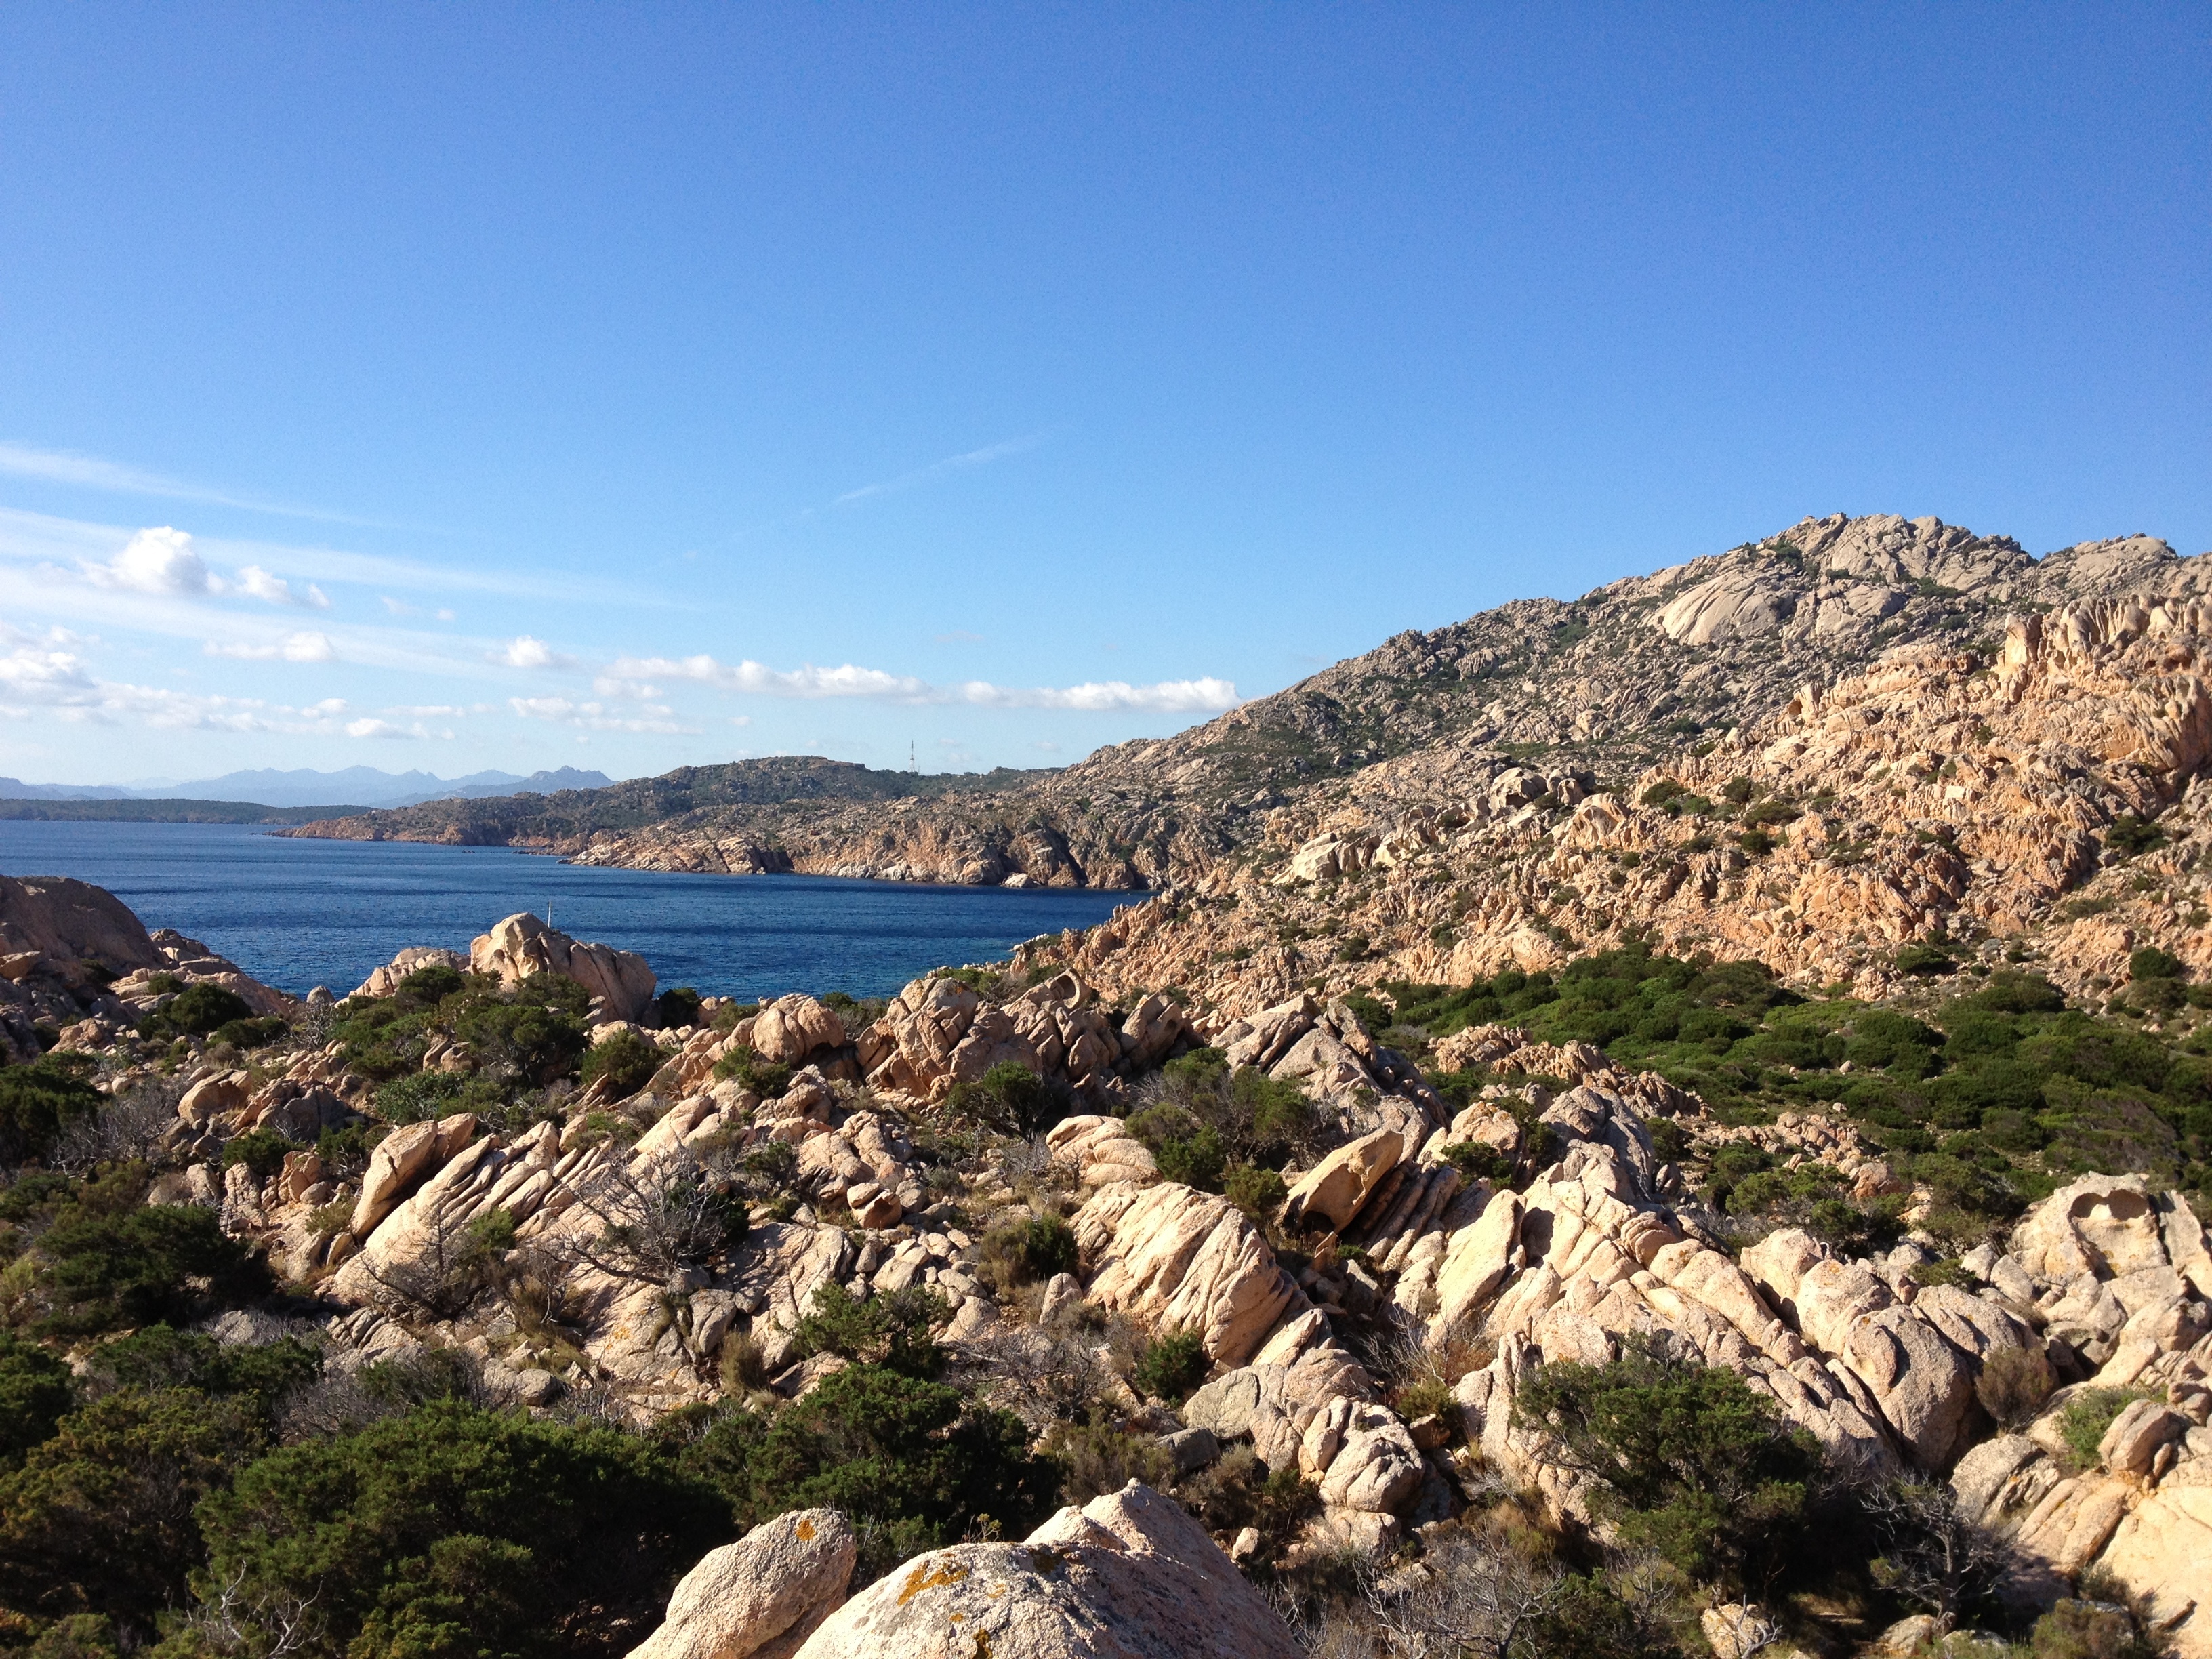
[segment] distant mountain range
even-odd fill
[[[213,778],[156,786],[31,784],[0,776],[0,800],[207,800],[285,807],[346,805],[395,808],[444,799],[492,798],[522,793],[542,793],[608,787],[613,781],[599,771],[564,767],[524,776],[492,769],[448,781],[419,769],[395,775],[369,767],[357,766],[335,771],[261,769],[239,771]]]

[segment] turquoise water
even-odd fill
[[[110,889],[151,928],[168,927],[202,940],[264,981],[297,994],[323,983],[343,995],[407,945],[461,949],[500,918],[526,908],[550,917],[560,930],[643,954],[665,986],[689,984],[701,992],[750,997],[798,990],[884,996],[933,966],[993,960],[1036,934],[1094,925],[1136,896],[1127,893],[962,888],[795,876],[716,877],[580,867],[507,849],[283,839],[252,826],[0,821],[0,874],[70,876]]]

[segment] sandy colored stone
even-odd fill
[[[1194,1519],[1171,1501],[1134,1482],[1080,1509],[1064,1509],[1021,1544],[968,1544],[918,1555],[844,1604],[799,1650],[802,1659],[1298,1659],[1301,1650],[1287,1626]]]
[[[1106,1310],[1123,1312],[1155,1332],[1194,1330],[1201,1335],[1208,1356],[1224,1365],[1241,1364],[1288,1311],[1303,1310],[1305,1300],[1253,1224],[1228,1200],[1163,1181],[1146,1188],[1126,1184],[1102,1188],[1076,1214],[1073,1225],[1089,1277],[1088,1297]]]
[[[848,1039],[839,1015],[811,996],[793,994],[775,1000],[760,1012],[751,1030],[750,1045],[763,1060],[794,1066],[801,1064],[817,1050],[842,1048]]]
[[[509,986],[539,974],[550,973],[574,980],[595,998],[601,1018],[634,1022],[642,1018],[653,999],[657,980],[642,957],[600,944],[582,942],[550,927],[532,914],[526,912],[507,917],[471,943],[470,966],[476,972],[490,975]]]
[[[1395,1129],[1383,1127],[1327,1153],[1291,1187],[1283,1212],[1285,1228],[1325,1224],[1329,1231],[1340,1231],[1351,1223],[1365,1200],[1398,1163],[1404,1150],[1404,1137]]]
[[[786,1513],[755,1528],[738,1540],[712,1551],[685,1575],[672,1593],[663,1625],[631,1652],[630,1659],[788,1659],[844,1601],[855,1559],[856,1540],[849,1522],[836,1510],[814,1509]]]
[[[2212,1485],[2169,1485],[2154,1492],[2121,1521],[2100,1561],[2135,1593],[2147,1599],[2153,1620],[2165,1626],[2178,1659],[2212,1659]]]

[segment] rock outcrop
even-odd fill
[[[635,1022],[643,1017],[653,996],[656,977],[641,956],[603,945],[580,942],[548,927],[535,915],[526,912],[507,917],[471,943],[470,968],[510,985],[536,975],[550,973],[575,981],[592,995],[594,1022],[618,1019]]]
[[[964,1544],[919,1555],[844,1604],[799,1651],[803,1659],[943,1659],[982,1654],[1023,1659],[1296,1659],[1301,1650],[1288,1627],[1195,1521],[1174,1502],[1133,1481],[1121,1491],[1060,1511],[1020,1544]]]
[[[672,1593],[664,1624],[631,1653],[630,1659],[790,1659],[845,1599],[857,1552],[852,1526],[838,1510],[813,1509],[788,1512],[755,1528],[738,1540],[708,1553],[684,1577]]]
[[[1074,1231],[1088,1273],[1088,1293],[1100,1306],[1125,1314],[1158,1333],[1195,1332],[1211,1358],[1226,1366],[1243,1363],[1287,1314],[1303,1310],[1306,1300],[1254,1225],[1227,1200],[1169,1182],[1151,1186],[1121,1182],[1100,1188],[1074,1217]]]

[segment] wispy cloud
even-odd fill
[[[344,728],[347,736],[359,739],[382,740],[419,740],[436,737],[448,741],[457,735],[450,729],[433,733],[419,721],[410,726],[404,727],[379,718],[365,717],[348,722]]]
[[[208,641],[203,648],[206,655],[246,660],[279,660],[305,664],[329,663],[338,659],[335,644],[328,635],[316,630],[291,633],[280,642],[261,644]]]
[[[1212,677],[1141,684],[1119,681],[1090,682],[1066,687],[1006,687],[980,680],[939,685],[919,678],[848,664],[831,668],[807,665],[782,672],[748,659],[728,665],[703,654],[683,659],[622,659],[611,665],[603,685],[661,678],[689,680],[733,691],[799,699],[870,698],[909,704],[952,704],[1012,708],[1049,708],[1086,711],[1219,712],[1240,702],[1234,683]]]
[[[228,507],[274,515],[338,523],[363,524],[365,520],[319,509],[303,507],[194,484],[131,465],[74,452],[46,449],[0,440],[0,474],[116,493]]]
[[[648,706],[635,714],[623,714],[596,702],[576,702],[564,697],[510,697],[509,705],[517,715],[594,731],[697,735],[701,728],[684,725],[672,718],[674,710],[662,706]]]
[[[349,707],[343,699],[331,698],[302,707],[99,679],[89,670],[76,647],[83,641],[58,629],[38,637],[0,625],[0,718],[116,726],[131,718],[155,729],[263,733],[336,735]]]
[[[1041,433],[1007,441],[945,459],[884,481],[872,483],[836,496],[832,505],[842,506],[907,489],[955,472],[982,465],[1030,450],[1042,441],[1044,434]]]

